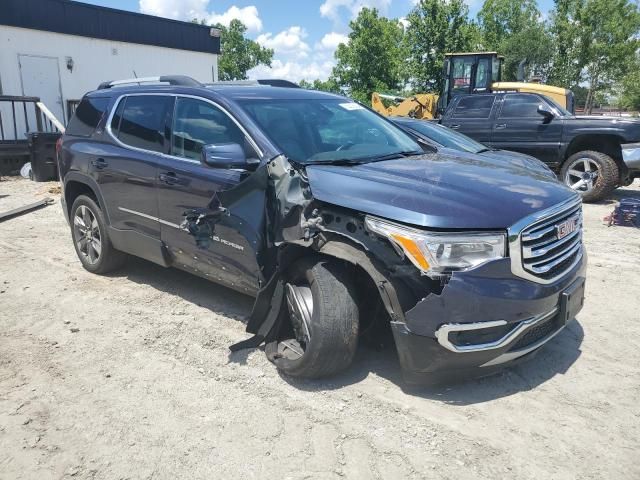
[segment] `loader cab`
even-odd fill
[[[483,52],[479,53],[451,53],[445,55],[443,76],[445,81],[438,107],[439,111],[443,112],[453,97],[461,94],[484,93],[490,92],[492,84],[501,81],[503,57],[494,52]]]

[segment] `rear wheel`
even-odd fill
[[[126,258],[125,254],[115,249],[111,243],[107,233],[106,224],[102,211],[93,199],[84,195],[79,195],[73,203],[71,210],[71,226],[73,243],[77,254],[84,268],[92,273],[103,274],[114,270],[122,266]]]
[[[285,287],[286,312],[276,341],[270,342],[265,349],[266,355],[282,372],[294,377],[317,378],[332,375],[347,368],[351,363],[357,347],[359,316],[358,308],[348,272],[339,261],[314,258],[297,262],[289,270]]]
[[[607,196],[617,185],[619,173],[617,164],[611,157],[603,153],[594,151],[582,151],[571,156],[564,164],[561,171],[561,178],[566,185],[580,193],[584,202],[591,202],[600,200]]]

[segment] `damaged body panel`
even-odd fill
[[[107,109],[93,135],[101,144],[102,164],[87,160],[87,149],[73,150],[90,140],[75,138],[72,130],[64,137],[60,163],[65,190],[65,209],[72,219],[77,198],[93,195],[120,250],[139,256],[149,244],[162,251],[161,265],[180,268],[256,297],[246,330],[254,336],[229,347],[232,351],[265,345],[266,356],[288,375],[316,378],[348,367],[359,336],[381,318],[391,326],[403,370],[410,383],[470,371],[481,374],[532,352],[555,336],[580,309],[583,298],[586,256],[582,249],[580,208],[574,193],[555,181],[520,166],[479,157],[424,150],[393,124],[346,98],[311,91],[265,87],[184,88],[155,86],[124,89],[109,96]],[[137,164],[137,175],[112,172],[109,164],[125,156],[129,137],[120,138],[118,116],[127,116],[126,103],[140,92],[146,102],[162,97],[162,153],[134,150],[146,163],[128,160],[127,168]],[[157,201],[136,201],[134,195],[111,195],[99,186],[126,176],[127,180],[108,188],[121,193],[136,188],[133,179],[157,195]],[[118,217],[116,226],[108,219]]]

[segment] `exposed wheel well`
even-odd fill
[[[98,200],[97,196],[91,187],[84,183],[72,180],[66,183],[65,188],[65,200],[69,217],[71,214],[71,208],[76,198],[81,195],[86,195],[93,199],[102,209],[103,207]]]
[[[615,135],[581,135],[572,140],[565,153],[565,160],[574,154],[581,151],[590,150],[600,152],[610,156],[620,165],[622,162],[622,156],[621,147],[622,139]]]

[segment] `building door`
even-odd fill
[[[66,123],[65,119],[58,62],[57,57],[49,57],[19,54],[18,57],[23,95],[38,97],[62,124]]]

